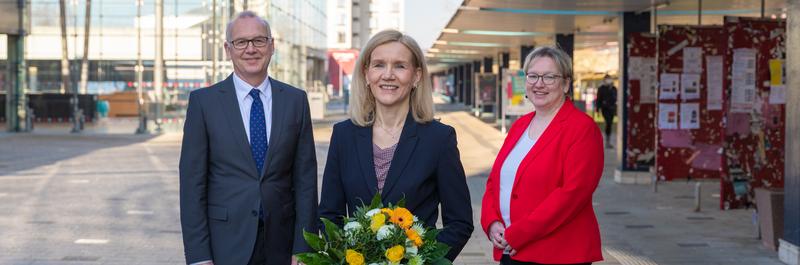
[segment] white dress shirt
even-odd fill
[[[252,86],[240,78],[234,73],[233,76],[233,81],[239,105],[241,115],[247,137],[248,143],[250,140],[250,110],[254,99],[249,95],[250,91],[254,88],[261,91],[260,96],[263,105],[267,136],[267,142],[268,144],[271,133],[272,113],[272,96],[270,79],[268,75],[263,82],[256,87]]]

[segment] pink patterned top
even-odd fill
[[[373,143],[373,157],[375,172],[376,172],[378,193],[382,192],[385,182],[394,154],[397,144],[395,144],[387,148],[383,149]]]

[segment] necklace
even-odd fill
[[[381,126],[377,126],[380,128],[385,132],[393,139],[397,139],[397,134],[398,133],[394,132],[398,130],[391,130],[391,131],[386,128],[387,127]],[[402,127],[398,127],[401,129],[402,129]]]

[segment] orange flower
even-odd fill
[[[413,229],[407,229],[406,228],[405,233],[409,240],[411,240],[414,244],[414,245],[418,247],[422,245],[423,243],[423,241],[419,234]]]
[[[404,229],[410,228],[413,223],[413,217],[412,213],[405,208],[398,207],[392,211],[392,215],[390,217],[390,221],[395,224]]]

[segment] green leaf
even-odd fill
[[[370,209],[381,208],[383,207],[380,193],[376,193],[374,197],[372,199],[371,203],[369,207]]]
[[[325,234],[328,240],[331,241],[338,241],[342,238],[341,233],[341,228],[337,225],[329,220],[330,219],[322,218],[321,219],[324,224],[325,228]]]
[[[321,265],[338,264],[335,260],[330,257],[323,254],[317,253],[303,253],[296,255],[299,262],[308,265]]]
[[[321,251],[322,250],[322,246],[324,243],[323,239],[317,234],[311,233],[304,230],[303,232],[303,236],[305,240],[311,248],[317,251]]]
[[[405,200],[405,194],[403,194],[403,197],[397,202],[397,206],[400,207],[405,208],[406,201]]]
[[[430,263],[432,265],[452,265],[452,262],[449,260],[445,258],[440,258],[436,260],[435,260]]]

